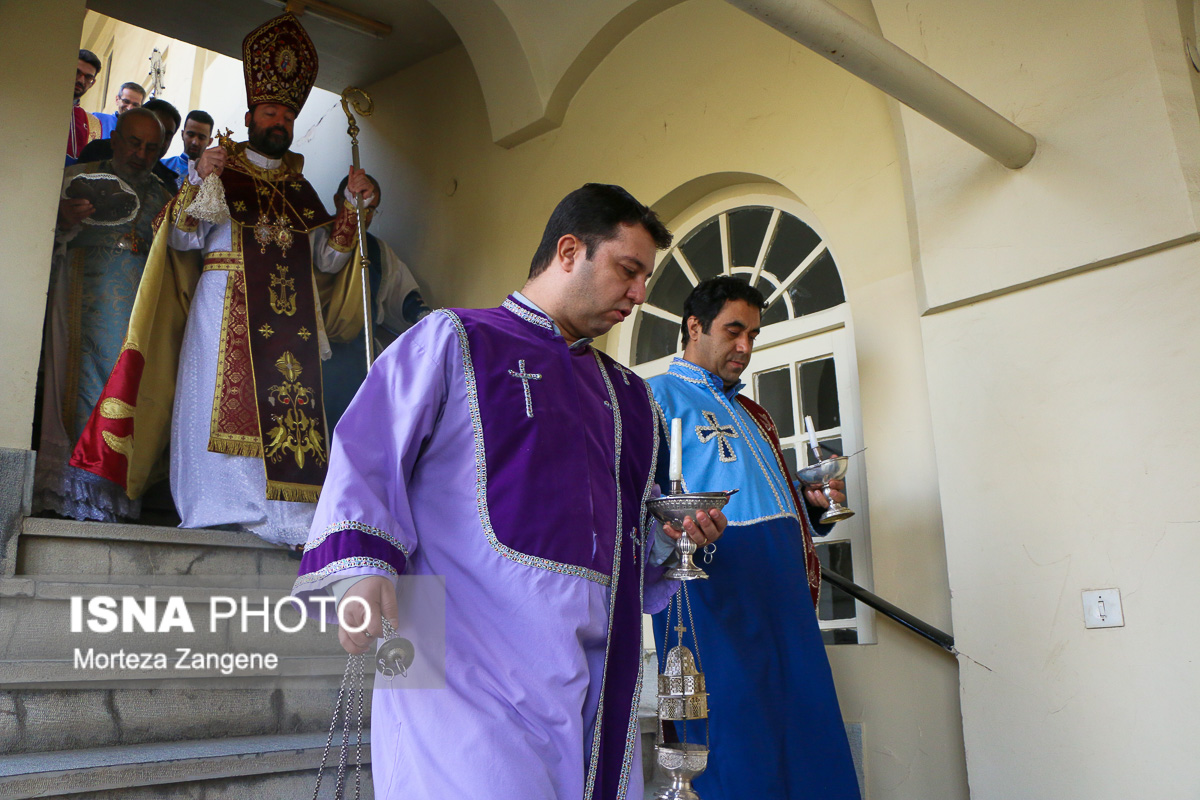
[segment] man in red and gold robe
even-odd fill
[[[289,151],[294,121],[315,80],[318,54],[294,16],[286,13],[253,31],[243,43],[249,142],[235,144],[227,140],[204,153],[193,166],[181,191],[165,210],[148,267],[136,302],[125,347],[104,393],[125,406],[101,401],[75,451],[72,463],[121,483],[133,498],[158,474],[169,433],[171,489],[184,527],[226,527],[251,531],[271,542],[292,545],[304,542],[325,474],[329,441],[321,385],[321,360],[329,356],[328,337],[345,340],[362,331],[361,280],[354,260],[357,220],[350,198],[360,192],[369,203],[373,187],[361,170],[351,170],[343,205],[331,217],[302,173],[303,157]],[[218,177],[228,209],[227,221],[205,221],[188,212],[205,178]],[[314,245],[311,230],[331,221],[333,233]]]

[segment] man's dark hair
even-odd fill
[[[79,52],[78,59],[92,66],[96,69],[97,74],[99,74],[102,68],[100,59],[92,52],[86,49],[80,49]]]
[[[158,98],[155,98],[145,102],[141,107],[149,111],[157,113],[160,112],[164,113],[173,120],[175,132],[180,128],[181,117],[178,111],[173,105],[166,101]]]
[[[708,335],[713,321],[720,313],[727,302],[741,300],[761,310],[765,310],[766,302],[761,292],[746,281],[739,278],[724,275],[703,281],[696,286],[685,300],[681,325],[682,340],[685,346],[689,340],[688,321],[693,316],[697,318],[701,325],[702,332]]]
[[[587,257],[591,258],[599,244],[617,237],[620,224],[640,224],[650,233],[658,249],[665,249],[671,245],[672,236],[655,212],[635,199],[632,195],[620,186],[605,184],[589,183],[567,195],[557,206],[551,215],[532,261],[528,277],[532,279],[546,270],[554,258],[559,239],[571,233],[585,243]]]
[[[196,109],[189,112],[184,121],[185,123],[193,120],[210,126],[210,135],[215,124],[213,117],[205,111]]]
[[[335,198],[344,198],[344,194],[348,185],[349,176],[345,175],[342,179],[335,194]],[[381,188],[379,182],[372,176],[368,174],[367,177],[374,186],[376,199],[381,202]]]
[[[122,84],[118,91],[118,95],[126,89],[131,89],[145,98],[148,92],[138,83],[130,81]]]

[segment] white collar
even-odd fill
[[[271,158],[256,151],[249,147],[245,147],[244,153],[248,160],[256,166],[260,168],[269,170],[277,168],[281,163],[281,159]]]

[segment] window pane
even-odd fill
[[[831,584],[827,583],[822,586],[818,609],[818,618],[822,620],[847,619],[855,617],[856,611],[853,597]],[[852,581],[853,577],[852,555],[850,542],[843,541],[830,543],[816,543],[815,548],[822,566]]]
[[[723,274],[724,264],[721,249],[718,219],[714,217],[691,234],[679,246],[701,281]]]
[[[788,291],[792,299],[795,316],[799,317],[839,305],[845,301],[842,285],[833,258],[826,250],[813,263]]]
[[[822,457],[827,459],[832,456],[840,456],[844,455],[844,450],[842,441],[840,437],[819,440]],[[812,461],[812,457],[810,452],[809,457],[810,464]]]
[[[779,322],[787,321],[788,317],[788,310],[786,304],[781,297],[766,310],[762,313],[761,324],[764,327]],[[761,290],[768,288],[761,280],[758,288]]]
[[[729,213],[730,243],[732,267],[754,267],[773,211],[766,207],[749,207],[735,210]]]
[[[680,325],[640,311],[637,322],[637,338],[635,364],[640,364],[678,352],[680,337]]]
[[[832,455],[844,455],[841,437],[833,437],[819,440],[822,458],[828,458]],[[807,435],[803,435],[802,447],[797,446],[797,452],[801,466],[807,466],[815,463],[808,441]]]
[[[759,403],[772,417],[777,427],[779,436],[784,439],[795,434],[793,415],[792,391],[790,370],[787,366],[773,370],[755,374],[756,395]]]
[[[836,368],[832,357],[800,364],[799,377],[802,414],[812,417],[818,431],[840,427],[840,412],[838,400]]]
[[[783,213],[776,228],[775,236],[767,255],[763,269],[774,274],[781,284],[820,243],[820,237],[808,226],[797,218],[787,213]]]
[[[681,315],[683,310],[684,302],[693,287],[676,260],[673,255],[665,259],[656,270],[657,274],[655,282],[648,296],[648,302],[664,310],[677,315]]]
[[[821,636],[823,643],[827,645],[856,644],[858,643],[857,629],[830,629],[821,631]]]

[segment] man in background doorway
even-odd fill
[[[177,184],[180,188],[188,177],[190,164],[196,161],[212,142],[214,120],[207,112],[200,110],[191,110],[185,119],[180,135],[184,150],[180,154],[162,159],[162,164],[178,175]]]
[[[80,105],[80,100],[95,83],[101,68],[101,62],[95,54],[85,49],[79,49],[78,54],[77,72],[74,87],[74,100],[68,138],[65,163],[69,166],[78,162],[82,151],[88,143],[100,137],[101,127],[99,120],[85,111]]]
[[[141,107],[146,98],[146,91],[142,86],[134,82],[124,82],[114,98],[116,106],[114,113],[93,112],[92,116],[99,120],[101,125],[101,134],[99,138],[104,139],[110,138],[115,128],[117,120],[121,114],[131,109]]]
[[[398,336],[430,312],[420,293],[416,279],[387,243],[368,233],[367,238],[371,295],[373,299],[374,351],[377,355]],[[323,366],[322,372],[328,425],[331,432],[367,375],[364,341],[360,337],[350,342],[331,342],[332,356]],[[374,177],[368,176],[375,188],[374,196],[364,207],[364,227],[369,228],[377,215],[382,191]],[[340,184],[334,198],[335,205],[343,201],[347,184],[345,177]],[[327,240],[331,227],[326,226],[315,231],[315,242]]]

